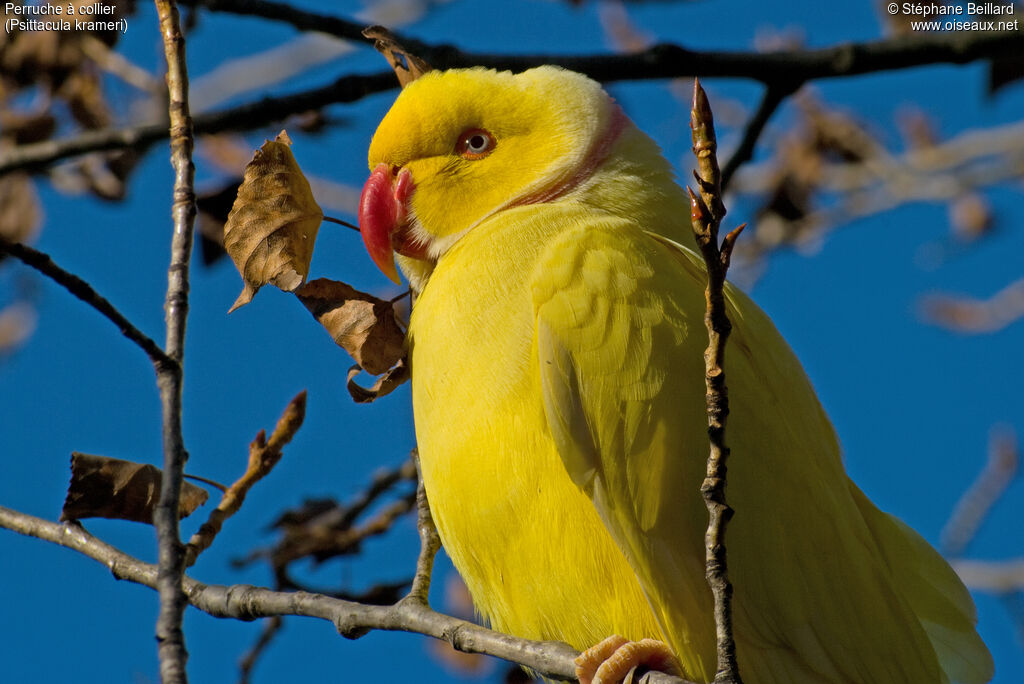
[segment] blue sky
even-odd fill
[[[1023,320],[991,336],[962,336],[922,324],[916,311],[920,295],[940,289],[985,298],[1023,274],[1024,222],[1020,183],[986,190],[999,230],[932,269],[920,266],[922,246],[949,243],[947,207],[923,202],[843,226],[814,255],[776,254],[750,293],[772,317],[801,358],[838,430],[850,474],[881,508],[901,516],[934,544],[956,500],[984,463],[990,425],[1005,422],[1024,435]],[[243,471],[248,443],[260,428],[270,428],[291,396],[306,387],[310,393],[306,423],[271,477],[260,484],[191,574],[205,582],[266,584],[272,580],[260,566],[241,571],[229,567],[229,560],[273,539],[265,528],[281,510],[312,496],[348,497],[359,491],[376,469],[400,463],[414,443],[408,387],[369,407],[352,404],[343,385],[350,361],[292,297],[267,288],[247,308],[225,315],[241,287],[236,271],[225,261],[211,269],[194,266],[186,364],[185,430],[190,472],[229,482]],[[72,450],[156,463],[161,460],[159,409],[151,365],[110,323],[50,282],[36,277],[39,326],[27,345],[0,363],[0,504],[54,520],[60,513]],[[150,590],[114,580],[103,566],[61,548],[0,532],[0,580],[9,589],[0,620],[0,655],[10,682],[152,682],[158,679],[153,627],[157,597]],[[163,339],[163,296],[168,258],[171,173],[163,145],[148,153],[131,181],[129,198],[118,205],[63,195],[43,181],[38,186],[46,217],[37,246],[89,282],[154,339]],[[854,111],[890,149],[901,149],[894,116],[912,101],[929,113],[943,137],[977,126],[1011,122],[1024,110],[1024,84],[990,97],[985,96],[983,66],[933,67],[815,84],[821,100]],[[801,27],[809,46],[877,38],[882,31],[873,3],[790,2],[773,7],[748,0],[718,0],[692,3],[642,3],[629,9],[637,25],[659,38],[702,49],[748,49],[765,28]],[[448,681],[456,677],[430,658],[426,637],[375,632],[356,642],[344,641],[325,623],[292,618],[256,670],[254,682],[343,681],[371,673],[378,681]],[[600,52],[608,49],[593,2],[575,10],[563,2],[472,3],[464,0],[441,4],[405,30],[413,36],[489,52]],[[367,175],[365,152],[374,128],[394,97],[393,90],[329,112],[345,124],[317,139],[292,131],[296,158],[307,173],[358,188]],[[293,39],[295,31],[269,22],[206,13],[188,44],[191,73],[196,82],[222,61],[260,52]],[[192,682],[222,682],[236,679],[236,660],[255,639],[261,625],[219,620],[190,610],[186,622]],[[408,520],[387,537],[369,542],[365,557],[308,570],[308,578],[325,586],[345,581],[354,589],[409,574],[418,548],[413,525]],[[660,142],[673,164],[689,163],[688,113],[660,82],[611,86],[633,120]],[[357,236],[324,224],[311,271],[381,294],[396,292],[367,259]],[[1024,554],[1024,484],[1016,482],[996,507],[967,554],[978,559],[1009,559]],[[1024,655],[1005,607],[991,596],[977,594],[981,632],[995,655],[999,684],[1024,681]],[[327,82],[338,74],[381,70],[383,63],[372,51],[362,48],[271,88],[276,93]],[[130,22],[122,49],[141,66],[154,71],[162,58],[152,7],[144,3]],[[152,528],[132,523],[90,520],[86,527],[102,538],[144,559],[156,558]],[[749,82],[709,79],[704,84],[715,102],[756,106],[761,88]],[[362,3],[308,1],[302,6],[352,17]],[[225,176],[199,158],[196,182],[204,189]],[[737,143],[737,129],[722,125],[718,134],[723,150]],[[790,104],[777,113],[770,130],[779,130],[795,116]],[[113,84],[111,97],[127,111],[133,93]],[[269,129],[245,136],[252,150],[277,131]],[[749,220],[752,206],[730,206],[730,219]],[[188,535],[206,517],[203,509],[182,525]],[[16,278],[6,266],[0,288],[10,288]],[[436,587],[450,569],[442,561]]]

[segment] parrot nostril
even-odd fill
[[[396,177],[400,171],[400,167],[396,165],[392,165],[390,169],[392,177]]]

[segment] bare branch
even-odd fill
[[[1024,591],[1024,557],[1002,561],[955,560],[951,564],[963,581],[970,589],[1000,594],[1011,594]]]
[[[969,334],[988,333],[999,331],[1024,317],[1024,277],[1011,283],[987,300],[936,294],[924,298],[921,308],[924,319],[933,324],[957,332]]]
[[[990,433],[987,462],[973,483],[962,495],[941,533],[941,549],[946,556],[955,556],[961,554],[975,536],[992,507],[999,499],[1013,481],[1018,471],[1020,458],[1015,431],[1007,426],[995,426]]]
[[[1019,179],[1024,161],[1024,123],[1018,122],[986,129],[966,131],[944,142],[918,147],[896,156],[876,145],[863,160],[838,162],[821,159],[814,161],[812,179],[804,178],[806,161],[798,156],[793,160],[794,143],[786,138],[774,159],[746,167],[734,177],[729,189],[735,194],[775,196],[781,190],[798,203],[799,216],[789,217],[770,211],[759,219],[756,230],[742,242],[735,255],[747,270],[768,254],[784,246],[804,247],[819,244],[834,230],[857,218],[877,214],[911,202],[952,202],[975,189]],[[999,304],[1000,320],[1009,322],[1013,317],[1007,314],[1013,307],[1011,286],[1004,301]],[[787,189],[779,183],[795,175],[797,190]],[[993,319],[985,318],[986,324],[995,324]]]
[[[181,32],[177,8],[174,0],[155,0],[168,70],[170,158],[175,174],[171,212],[173,219],[171,255],[165,304],[166,338],[165,349],[178,365],[162,368],[157,377],[162,409],[164,463],[159,502],[153,514],[158,543],[158,571],[157,586],[160,597],[160,609],[156,627],[162,684],[183,684],[187,682],[186,662],[188,657],[182,627],[186,598],[182,585],[185,568],[185,550],[180,539],[177,513],[187,455],[182,436],[182,393],[184,346],[188,304],[189,284],[188,275],[196,210],[194,189],[193,134],[188,102],[188,82],[184,38]]]
[[[387,71],[369,75],[354,75],[341,77],[328,85],[278,97],[264,97],[247,104],[214,112],[197,114],[194,120],[194,133],[199,134],[210,134],[228,131],[249,130],[279,122],[290,116],[338,103],[353,102],[373,93],[395,88],[394,72]],[[167,123],[155,123],[116,129],[105,129],[87,132],[71,137],[20,146],[3,152],[0,156],[0,175],[19,169],[38,171],[66,158],[94,152],[128,148],[143,150],[169,136]]]
[[[210,514],[209,518],[192,537],[186,547],[185,567],[191,567],[201,553],[209,547],[221,529],[225,520],[236,513],[242,505],[249,490],[272,470],[282,456],[282,448],[292,439],[304,420],[306,403],[306,391],[304,390],[291,400],[278,422],[269,440],[265,440],[265,434],[262,429],[250,446],[248,463],[245,473],[226,490],[219,504]]]
[[[395,38],[409,50],[439,69],[478,66],[519,71],[544,64],[554,64],[587,74],[599,81],[676,78],[688,76],[746,78],[772,84],[789,82],[798,85],[809,80],[845,76],[941,63],[964,64],[978,59],[1019,54],[1024,48],[1024,35],[1015,31],[1000,32],[960,32],[908,35],[862,43],[853,43],[813,50],[781,50],[769,53],[755,52],[693,51],[675,44],[656,44],[645,50],[623,55],[578,56],[552,55],[505,56],[462,51],[450,45],[431,45],[395,33]],[[187,3],[211,10],[255,16],[286,22],[298,29],[320,31],[346,39],[358,40],[358,24],[332,16],[297,10],[285,4],[263,0],[191,0]]]
[[[434,561],[437,553],[441,546],[440,538],[433,520],[421,474],[418,451],[414,451],[414,459],[417,471],[417,490],[416,494],[417,526],[421,544],[416,566],[416,571],[412,585],[406,600],[420,602],[425,606],[429,605],[429,592]]]
[[[721,179],[716,154],[717,146],[711,109],[703,88],[695,79],[691,121],[693,150],[698,162],[698,171],[694,174],[699,186],[699,196],[690,191],[692,229],[705,262],[708,278],[705,321],[709,343],[705,353],[706,398],[710,447],[706,475],[700,489],[710,516],[705,538],[706,552],[706,577],[714,598],[717,656],[716,684],[741,684],[732,625],[732,586],[728,577],[725,539],[726,527],[733,514],[725,499],[728,448],[725,443],[725,427],[729,410],[724,368],[725,345],[732,326],[726,313],[724,288],[731,252],[743,226],[729,233],[719,246],[718,232],[720,223],[726,212],[721,195]]]
[[[457,650],[469,653],[483,653],[526,666],[544,677],[570,681],[574,676],[573,660],[578,653],[568,645],[558,642],[543,642],[516,638],[455,618],[437,613],[416,601],[404,601],[388,606],[366,605],[305,592],[282,592],[246,585],[207,585],[184,575],[182,583],[186,597],[193,606],[216,617],[250,620],[265,617],[297,615],[324,619],[334,624],[342,636],[355,637],[370,629],[419,633],[449,642]],[[0,506],[0,527],[61,545],[99,561],[109,568],[114,577],[156,589],[158,573],[157,566],[136,559],[94,537],[78,524],[58,524]],[[687,684],[680,679],[651,671],[642,681],[646,684]]]
[[[158,371],[163,367],[174,367],[178,365],[176,361],[170,357],[150,338],[139,330],[105,298],[97,293],[87,282],[57,265],[48,254],[19,243],[12,243],[0,238],[0,253],[7,253],[47,276],[62,286],[75,296],[98,311],[117,326],[123,335],[141,348],[149,357]]]
[[[862,43],[851,43],[814,50],[782,50],[768,53],[750,52],[694,51],[673,44],[659,44],[634,54],[574,56],[540,54],[512,56],[464,52],[447,45],[433,46],[402,36],[397,36],[406,47],[440,69],[479,66],[518,71],[545,64],[554,64],[587,74],[600,81],[667,79],[691,76],[752,79],[787,90],[811,80],[848,76],[943,63],[962,64],[1024,52],[1024,33],[1012,32],[959,32],[909,35]],[[207,133],[258,128],[294,114],[336,103],[351,102],[396,87],[392,72],[361,76],[344,76],[330,85],[282,97],[264,98],[246,105],[196,117],[196,133]],[[61,159],[90,152],[131,147],[142,149],[167,135],[166,126],[146,125],[90,132],[74,137],[18,147],[0,157],[0,175],[16,169],[39,170]],[[316,30],[354,40],[354,23],[336,17],[300,11],[286,5],[255,0],[218,0],[202,4],[212,10],[266,17],[287,22],[303,30]]]
[[[727,190],[733,176],[740,166],[751,159],[757,142],[770,118],[781,104],[795,90],[788,86],[777,86],[773,85],[767,87],[759,107],[746,126],[740,143],[721,171],[721,189],[723,193]]]
[[[263,629],[254,645],[242,657],[239,662],[239,684],[248,684],[254,667],[256,663],[283,628],[283,617],[275,616],[265,620]]]

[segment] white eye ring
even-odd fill
[[[465,159],[474,160],[482,158],[490,154],[496,146],[496,141],[491,133],[482,129],[469,129],[461,134],[456,145],[456,152]]]

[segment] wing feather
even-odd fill
[[[541,388],[550,431],[571,477],[593,500],[603,521],[629,560],[665,633],[691,677],[712,679],[714,650],[710,595],[704,581],[703,535],[707,517],[699,493],[707,451],[703,374],[703,267],[692,252],[621,219],[606,219],[565,232],[547,250],[532,276]],[[965,603],[954,596],[951,607],[903,590],[913,568],[891,570],[891,555],[900,551],[924,559],[929,551],[888,529],[880,543],[878,525],[854,493],[842,467],[837,440],[800,365],[768,319],[746,296],[729,286],[726,297],[734,327],[727,358],[731,404],[729,499],[736,511],[728,536],[741,667],[751,682],[945,682],[934,649],[962,654],[964,662],[975,663],[979,651],[959,632],[929,628],[918,616],[928,605],[962,614]],[[975,682],[976,669],[952,666],[956,681]],[[939,617],[939,624],[972,630],[968,622]],[[948,576],[934,586],[949,589]]]

